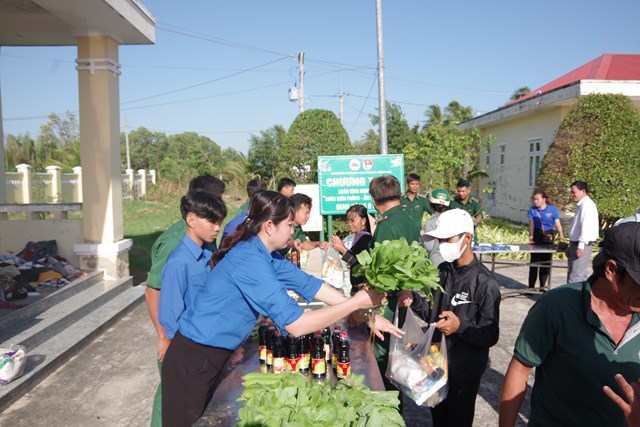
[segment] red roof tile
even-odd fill
[[[573,83],[582,80],[640,80],[640,55],[636,54],[605,54],[599,57],[551,82],[506,105],[510,105],[536,96]]]

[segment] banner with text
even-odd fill
[[[344,156],[318,156],[318,182],[320,190],[320,214],[325,215],[344,215],[347,209],[354,204],[363,204],[371,213],[375,212],[371,198],[368,190],[370,181],[374,178],[381,175],[394,175],[399,181],[403,192],[404,190],[404,157],[401,153],[392,155],[366,155]]]

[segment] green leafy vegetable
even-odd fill
[[[377,242],[369,251],[364,251],[356,255],[359,263],[353,270],[354,276],[365,277],[370,287],[382,292],[386,292],[412,289],[421,290],[429,297],[434,290],[444,291],[439,284],[439,271],[428,258],[427,252],[417,241],[409,245],[405,238],[397,240],[387,240],[381,244]]]
[[[237,427],[261,426],[266,427],[296,426],[357,427],[370,427],[379,426],[392,427],[405,425],[398,409],[399,400],[397,391],[374,392],[363,384],[364,376],[352,375],[347,379],[340,381],[332,391],[329,379],[322,384],[309,381],[306,377],[299,374],[284,374],[280,375],[251,373],[242,377],[245,389],[238,401],[244,401],[245,405],[239,411],[240,422]]]

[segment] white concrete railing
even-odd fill
[[[45,173],[32,172],[32,166],[25,164],[16,165],[17,172],[5,172],[6,204],[57,203],[82,203],[82,170],[80,166],[74,167],[72,173],[62,173],[60,166],[47,166]],[[135,172],[129,168],[122,176],[123,194],[126,198],[132,197],[139,198],[146,196],[148,185],[156,185],[156,170],[146,171],[142,169]]]

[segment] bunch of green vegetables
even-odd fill
[[[426,296],[430,296],[433,290],[443,290],[439,284],[439,269],[428,259],[427,252],[417,241],[409,245],[405,238],[397,240],[387,240],[381,244],[376,242],[373,248],[355,255],[359,263],[353,270],[355,277],[366,277],[369,287],[381,292],[387,292],[414,289],[423,291]]]
[[[307,427],[324,426],[329,427],[404,426],[404,422],[398,410],[399,400],[397,391],[373,392],[363,384],[363,376],[351,375],[348,379],[339,381],[332,391],[329,379],[322,384],[308,381],[307,377],[297,374],[285,374],[279,375],[256,373],[251,373],[242,377],[245,389],[238,401],[245,401],[244,405],[238,412],[240,420],[236,427],[262,426],[267,427]]]

